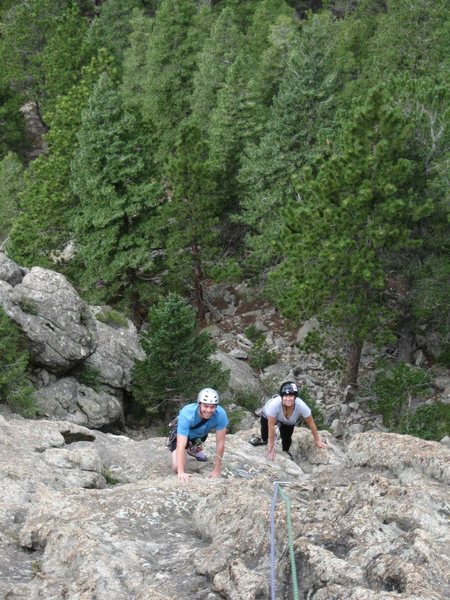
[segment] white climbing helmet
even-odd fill
[[[217,404],[219,403],[219,395],[217,391],[211,388],[203,388],[198,394],[197,401],[198,403]]]

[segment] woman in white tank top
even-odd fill
[[[282,384],[278,395],[273,396],[264,406],[261,416],[261,437],[255,437],[250,440],[250,443],[255,446],[262,445],[268,445],[266,456],[269,460],[275,461],[275,426],[278,422],[282,445],[282,450],[291,458],[293,458],[289,451],[292,441],[292,437],[295,426],[301,416],[309,427],[313,436],[315,443],[318,448],[325,448],[326,444],[319,436],[316,425],[312,416],[311,411],[305,402],[298,397],[298,389],[296,383],[288,381]]]

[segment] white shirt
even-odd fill
[[[294,409],[292,415],[288,418],[285,417],[283,410],[281,396],[276,395],[269,399],[263,408],[262,415],[266,417],[275,417],[278,422],[289,425],[295,425],[300,417],[307,418],[311,415],[311,410],[304,401],[297,397],[295,399]]]

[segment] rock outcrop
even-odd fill
[[[264,449],[248,445],[249,431],[228,436],[221,479],[210,480],[211,464],[189,459],[190,482],[182,485],[170,471],[170,459],[162,438],[134,441],[126,437],[100,433],[63,421],[6,420],[0,416],[0,596],[6,600],[149,600],[185,598],[195,600],[257,600],[270,597],[271,563],[269,555],[271,505],[277,480],[290,501],[293,546],[300,599],[324,600],[444,600],[450,596],[449,573],[448,487],[450,451],[446,445],[397,435],[373,432],[356,435],[348,446],[323,433],[329,444],[325,451],[314,447],[309,429],[297,428],[292,448],[295,462],[278,453],[275,464],[265,460]],[[275,580],[278,600],[292,599],[292,592],[286,506],[280,496],[275,511]],[[208,454],[213,456],[214,435],[205,443]]]
[[[144,358],[145,354],[140,346],[136,329],[129,319],[124,325],[113,325],[100,321],[101,308],[88,305],[78,294],[71,284],[60,274],[50,270],[36,267],[29,270],[22,268],[0,252],[0,304],[13,322],[19,327],[27,343],[31,363],[30,378],[36,390],[35,397],[40,415],[47,418],[64,419],[80,425],[97,428],[123,420],[123,395],[131,386],[131,373],[135,361]],[[86,382],[86,371],[92,381]]]

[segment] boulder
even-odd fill
[[[35,391],[34,396],[39,410],[39,414],[49,419],[64,420],[87,427],[99,428],[123,419],[123,405],[121,394],[117,398],[117,390],[114,396],[107,388],[95,390],[78,382],[74,377],[65,377]]]
[[[239,359],[234,358],[228,354],[218,349],[213,355],[213,359],[221,364],[222,367],[230,371],[230,377],[229,386],[230,390],[235,392],[238,391],[252,392],[258,394],[263,392],[261,385],[250,366],[246,363]]]
[[[126,326],[112,326],[96,320],[97,342],[95,351],[85,359],[84,364],[94,369],[100,382],[114,388],[130,390],[134,363],[145,358],[145,353],[139,343],[137,331],[133,323],[129,319]],[[93,309],[94,315],[99,309]]]
[[[46,269],[35,267],[24,275],[21,281],[13,287],[5,281],[0,281],[0,302],[8,315],[19,327],[26,337],[32,362],[58,374],[65,373],[94,352],[97,346],[97,331],[95,322],[86,304],[62,275]]]
[[[0,281],[4,281],[13,287],[22,281],[23,277],[28,271],[27,269],[23,268],[18,265],[12,260],[7,257],[3,252],[0,252]]]

